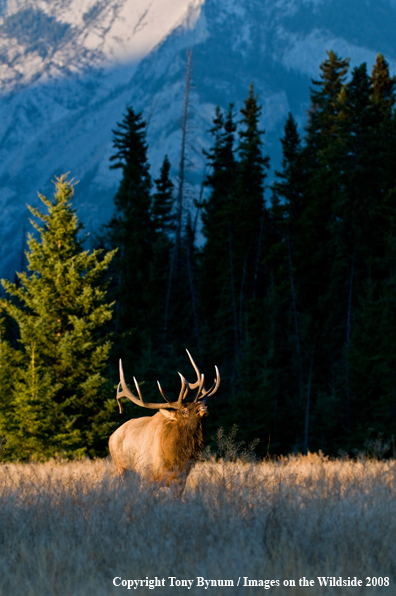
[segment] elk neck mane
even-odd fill
[[[173,466],[181,471],[186,466],[187,462],[196,461],[202,451],[204,444],[204,419],[194,417],[177,421],[166,421],[161,438],[161,450],[168,464]]]

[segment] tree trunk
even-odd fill
[[[294,279],[292,262],[291,247],[290,236],[289,233],[287,239],[288,251],[289,273],[292,300],[292,304],[294,319],[295,326],[296,344],[297,356],[298,354],[299,370],[300,397],[301,395],[302,397],[304,384],[303,365],[301,346],[297,308],[296,292],[294,283]]]
[[[176,254],[175,263],[175,272],[177,275],[180,255],[181,239],[183,204],[183,195],[185,175],[184,176],[185,164],[186,138],[189,100],[189,94],[191,74],[191,60],[192,52],[191,50],[187,52],[187,70],[185,96],[183,113],[182,134],[182,139],[180,159],[179,170],[179,179],[177,201],[176,233],[175,250]]]
[[[349,367],[349,351],[350,347],[351,327],[352,300],[353,288],[353,283],[355,260],[356,251],[355,251],[352,258],[351,270],[349,286],[348,305],[347,313],[346,336],[345,348],[346,354],[346,359],[345,363],[346,367],[346,415],[348,426],[351,422],[350,401],[350,390]]]
[[[264,209],[263,207],[263,211],[260,224],[260,228],[258,245],[257,254],[255,262],[254,276],[253,295],[253,297],[256,297],[256,292],[258,273],[260,256],[261,252],[262,239],[264,224]]]
[[[180,255],[183,205],[184,174],[185,162],[186,134],[187,130],[188,106],[191,72],[191,61],[192,51],[187,51],[187,70],[186,85],[183,115],[181,152],[179,168],[179,178],[177,202],[175,241],[172,252],[171,263],[169,271],[168,285],[165,306],[163,336],[163,355],[165,358],[166,352],[167,334],[169,319],[169,311],[172,288],[173,276],[178,274]]]
[[[315,349],[315,345],[314,345],[312,353],[308,382],[307,387],[306,409],[305,422],[304,450],[304,453],[307,454],[308,452],[308,445],[309,423],[310,400],[311,384],[312,374],[314,355]]]
[[[233,313],[234,327],[234,352],[235,358],[239,352],[239,345],[238,322],[236,304],[235,296],[234,283],[233,260],[232,241],[232,237],[231,226],[229,223],[228,227],[229,235],[229,247],[230,269],[231,295]],[[235,369],[235,362],[234,367]]]

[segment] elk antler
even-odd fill
[[[168,403],[153,403],[145,402],[142,396],[139,385],[135,377],[133,377],[136,389],[138,393],[139,399],[134,395],[127,386],[125,380],[122,366],[122,362],[120,358],[119,363],[120,382],[118,385],[116,397],[119,407],[119,412],[122,413],[122,405],[119,399],[124,396],[131,400],[134,403],[139,406],[151,409],[170,408],[176,408],[181,406],[174,405],[179,402],[172,403],[164,396],[167,402]],[[122,388],[120,391],[120,387]]]
[[[194,383],[188,383],[180,373],[179,374],[184,381],[187,385],[189,389],[199,388],[194,399],[194,403],[198,401],[198,399],[203,399],[212,395],[216,392],[220,384],[220,377],[218,368],[215,366],[216,376],[213,386],[209,390],[205,391],[204,386],[204,375],[200,373],[200,372],[191,355],[187,349],[186,351],[188,356],[195,371],[197,375],[197,381]]]
[[[186,350],[192,365],[197,375],[197,381],[193,383],[188,383],[181,373],[178,373],[181,379],[181,389],[177,401],[174,402],[170,401],[163,391],[158,380],[157,382],[160,392],[166,403],[153,403],[145,402],[141,393],[139,385],[135,377],[133,378],[139,398],[135,396],[126,385],[121,358],[119,362],[120,382],[117,389],[116,397],[119,407],[119,412],[122,413],[122,406],[120,398],[124,396],[131,400],[134,403],[139,406],[151,409],[180,409],[190,389],[194,389],[198,388],[194,403],[201,399],[213,395],[218,389],[220,382],[220,376],[217,366],[215,366],[216,374],[216,378],[213,385],[209,390],[205,391],[204,386],[204,376],[199,370],[189,352]]]
[[[197,394],[194,401],[198,401],[198,397],[201,400],[205,398],[205,397],[209,397],[211,396],[217,391],[220,384],[220,376],[219,371],[216,365],[215,366],[216,374],[216,378],[214,379],[214,383],[210,389],[206,391],[204,389],[202,394],[200,396],[199,394],[202,388],[202,386],[200,390]],[[203,387],[203,382],[202,385]]]

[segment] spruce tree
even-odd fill
[[[233,416],[240,414],[241,435],[245,437],[255,408],[252,400],[248,400],[249,408],[239,411],[239,400],[250,394],[256,382],[255,375],[250,375],[249,370],[258,371],[250,360],[251,347],[256,345],[256,337],[250,337],[251,325],[255,318],[253,301],[262,291],[263,278],[261,266],[265,243],[266,210],[264,202],[264,183],[268,161],[262,150],[262,134],[259,125],[261,110],[251,84],[248,97],[242,109],[238,144],[235,148],[235,127],[233,105],[224,113],[217,107],[212,127],[213,147],[206,155],[210,170],[206,180],[209,195],[203,203],[202,215],[203,231],[206,241],[201,254],[200,283],[205,335],[204,340],[205,352],[215,357],[222,369],[223,386],[228,399],[223,405],[218,399],[218,415],[225,424],[229,424],[230,402],[236,405]]]
[[[339,349],[340,321],[339,304],[334,302],[332,269],[334,260],[333,229],[336,222],[334,215],[334,205],[339,196],[340,184],[346,150],[341,141],[341,133],[344,121],[345,84],[349,61],[339,57],[331,50],[327,58],[320,66],[321,74],[319,80],[314,80],[311,92],[311,105],[304,144],[298,162],[302,176],[297,183],[299,196],[292,203],[296,214],[290,213],[292,226],[285,228],[285,244],[291,252],[295,296],[298,310],[292,314],[295,329],[294,338],[295,346],[297,341],[297,321],[300,335],[299,374],[300,399],[298,414],[300,425],[296,439],[300,449],[306,448],[306,428],[309,427],[310,443],[309,448],[314,449],[318,434],[324,434],[314,424],[317,395],[321,392],[316,383],[322,384],[327,392],[331,378],[331,369],[329,365],[329,356]],[[307,416],[308,393],[310,410]]]
[[[228,254],[229,292],[233,327],[233,337],[229,339],[227,350],[227,359],[230,364],[230,402],[238,419],[241,438],[247,439],[267,426],[264,420],[266,410],[257,391],[262,363],[259,356],[261,339],[260,335],[262,308],[262,302],[268,282],[265,260],[265,256],[269,247],[269,215],[264,199],[264,186],[270,159],[263,154],[263,139],[264,131],[260,129],[261,106],[251,83],[248,96],[240,112],[242,117],[239,123],[236,170],[234,188],[227,206],[228,232],[224,239],[227,243]]]
[[[371,98],[376,108],[378,121],[377,122],[376,135],[379,139],[377,150],[382,163],[383,172],[381,177],[383,183],[386,188],[391,188],[395,187],[396,177],[394,163],[394,156],[396,152],[396,120],[395,116],[396,88],[396,76],[391,77],[389,71],[389,66],[384,57],[379,53],[371,74],[372,92]]]
[[[151,193],[151,180],[147,158],[146,125],[140,112],[136,114],[132,108],[128,107],[125,116],[114,132],[113,146],[116,151],[111,158],[111,168],[118,168],[122,170],[122,177],[119,188],[114,199],[115,207],[115,214],[104,229],[106,244],[112,248],[120,248],[114,260],[112,295],[116,301],[115,340],[114,351],[116,363],[122,356],[126,369],[135,362],[152,341],[151,332],[156,321],[152,320],[150,307],[153,299],[153,288],[149,282],[155,238],[155,229],[151,211],[152,202]]]
[[[349,369],[349,379],[352,425],[350,431],[351,441],[361,448],[369,438],[377,438],[376,433],[381,433],[388,437],[395,432],[391,414],[394,407],[394,367],[396,353],[388,330],[393,328],[395,317],[395,304],[392,287],[394,282],[395,234],[395,209],[394,196],[395,175],[394,164],[396,152],[394,120],[395,80],[390,77],[388,66],[383,56],[379,54],[364,93],[358,94],[365,99],[351,110],[355,115],[350,153],[354,157],[353,170],[349,182],[349,194],[352,198],[353,231],[350,235],[355,241],[354,291],[356,297],[353,303],[354,323],[346,356]],[[354,76],[348,88],[352,100],[357,88]]]
[[[309,417],[306,425],[307,363],[305,328],[305,314],[302,307],[300,280],[304,267],[301,261],[301,226],[305,205],[306,173],[302,156],[301,141],[294,118],[290,113],[285,124],[284,135],[281,139],[282,149],[281,170],[276,172],[276,180],[272,187],[270,218],[270,251],[267,257],[267,266],[270,272],[270,282],[264,301],[264,310],[268,315],[263,326],[263,346],[266,353],[266,374],[262,376],[261,388],[264,395],[271,395],[273,401],[270,416],[272,423],[273,448],[278,450],[281,444],[292,446],[296,443],[296,438],[300,436],[300,449],[304,448],[301,439],[303,426],[309,427]],[[289,420],[285,415],[291,409],[295,415]]]
[[[203,202],[201,214],[203,227],[202,231],[206,241],[201,251],[200,266],[200,290],[204,327],[206,331],[204,340],[206,345],[205,352],[208,352],[208,358],[212,358],[217,354],[225,352],[230,344],[234,344],[235,326],[231,286],[229,241],[231,221],[231,213],[232,195],[235,189],[236,171],[235,151],[234,147],[236,126],[234,119],[233,105],[231,104],[225,114],[217,107],[210,132],[213,138],[213,146],[210,151],[205,152],[209,171],[204,184],[209,190],[209,195]],[[206,291],[209,286],[212,291]]]
[[[242,275],[245,265],[246,257],[251,266],[251,279],[247,281],[251,296],[256,294],[258,269],[263,245],[264,221],[267,214],[264,201],[264,185],[269,165],[269,157],[263,155],[263,140],[264,130],[259,129],[259,121],[261,114],[261,107],[258,103],[258,97],[254,93],[254,87],[251,83],[248,97],[245,101],[245,106],[240,110],[242,117],[240,123],[242,127],[239,131],[240,142],[238,148],[238,154],[239,158],[237,172],[236,188],[233,197],[232,231],[235,239],[235,252],[239,270]]]
[[[150,307],[152,311],[151,318],[153,326],[152,340],[156,343],[153,347],[159,354],[164,345],[162,336],[168,300],[167,292],[171,271],[174,248],[174,234],[176,226],[176,218],[174,210],[174,185],[170,178],[170,171],[171,165],[167,156],[165,156],[159,176],[155,181],[156,191],[153,196],[152,209],[152,216],[155,234],[155,238],[152,248],[152,260],[150,271],[149,281],[153,288],[153,299]],[[164,363],[158,361],[158,367]]]
[[[370,80],[365,63],[355,68],[348,83],[345,79],[348,63],[330,52],[328,60],[321,67],[322,75],[311,95],[312,106],[305,146],[302,153],[307,174],[300,228],[299,256],[304,266],[297,272],[301,305],[307,315],[306,346],[315,346],[312,377],[313,405],[311,410],[314,424],[311,448],[331,449],[341,444],[350,449],[352,445],[362,447],[363,425],[369,424],[367,413],[375,408],[371,382],[361,384],[360,380],[381,355],[378,349],[382,342],[374,337],[370,347],[368,330],[375,330],[374,313],[382,313],[378,320],[384,321],[385,313],[391,313],[384,302],[391,273],[388,238],[392,236],[392,203],[390,191],[395,151],[392,147],[392,84],[385,60],[379,55]],[[376,400],[382,401],[386,395],[379,389]],[[365,363],[359,372],[357,362]],[[360,432],[360,445],[356,443]]]
[[[333,217],[334,205],[340,186],[340,175],[342,171],[342,161],[346,151],[344,146],[340,141],[340,131],[343,126],[344,117],[343,104],[345,97],[344,87],[350,60],[340,58],[332,51],[328,51],[328,57],[320,66],[321,74],[320,79],[312,81],[314,86],[311,90],[311,105],[307,129],[306,142],[303,153],[309,183],[306,189],[306,208],[302,222],[302,232],[306,239],[303,248],[302,260],[310,265],[305,270],[310,273],[310,280],[306,280],[302,285],[310,308],[317,309],[319,296],[329,283],[329,273],[333,255],[331,244],[331,224]]]
[[[374,104],[379,105],[381,111],[385,114],[390,115],[395,103],[395,93],[396,77],[390,77],[389,66],[382,54],[378,54],[376,60],[371,76],[372,88],[372,92],[371,97]]]
[[[157,192],[153,194],[152,213],[153,221],[156,231],[160,233],[164,233],[168,235],[175,229],[175,215],[173,211],[174,203],[174,185],[170,178],[170,171],[171,165],[166,154],[162,165],[159,178],[155,180]]]
[[[347,74],[349,67],[349,59],[341,59],[333,50],[327,52],[328,57],[320,66],[321,74],[319,80],[311,80],[314,86],[311,90],[311,105],[309,113],[309,118],[307,126],[307,145],[308,149],[313,149],[312,157],[314,157],[316,151],[326,147],[329,139],[337,133],[337,124],[339,109],[339,95],[345,83]],[[316,152],[316,159],[320,159],[320,154]]]
[[[112,305],[107,302],[103,274],[115,253],[100,255],[100,251],[84,251],[79,234],[81,228],[71,204],[73,193],[73,184],[63,176],[55,182],[56,190],[53,202],[40,194],[40,199],[48,210],[47,214],[33,208],[29,210],[42,223],[32,222],[39,235],[29,237],[27,257],[29,271],[18,274],[19,284],[3,280],[3,285],[10,298],[1,300],[3,308],[16,322],[20,332],[19,346],[13,350],[10,377],[7,387],[2,386],[2,401],[0,411],[0,434],[6,438],[8,457],[14,459],[43,459],[56,456],[73,457],[85,454],[93,456],[105,453],[108,437],[112,429],[110,414],[113,404],[104,374],[111,343],[101,330],[112,316]]]

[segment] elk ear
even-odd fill
[[[160,409],[159,412],[165,417],[171,420],[176,420],[176,412],[172,410],[162,409]]]

